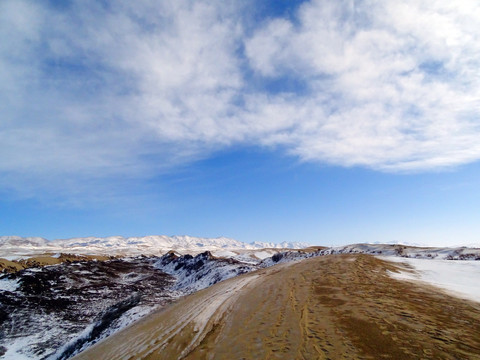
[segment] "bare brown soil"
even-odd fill
[[[3,258],[0,258],[0,273],[3,272],[10,272],[8,273],[19,271],[24,269],[24,266],[15,261],[11,261]]]
[[[75,359],[378,359],[480,359],[480,304],[452,297],[435,288],[393,279],[388,276],[387,270],[396,271],[397,266],[368,255],[334,255],[309,259],[293,264],[284,264],[230,279],[187,297],[163,311],[153,314],[78,355]]]

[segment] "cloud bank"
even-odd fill
[[[447,1],[306,1],[287,17],[272,17],[258,12],[251,15],[255,2],[225,1],[129,1],[101,2],[90,0],[65,2],[61,4],[23,0],[5,0],[0,3],[0,171],[3,187],[9,186],[27,194],[51,187],[73,191],[114,178],[145,179],[165,171],[176,165],[197,159],[230,146],[241,145],[279,148],[301,160],[343,166],[359,166],[384,171],[427,171],[446,168],[476,161],[480,158],[480,29],[480,6],[476,0],[454,3]]]

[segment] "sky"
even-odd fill
[[[448,1],[340,0],[282,1],[266,0],[178,1],[148,0],[71,0],[67,1],[1,0],[0,9],[0,235],[39,236],[49,239],[91,236],[189,235],[203,237],[227,236],[242,241],[301,241],[319,245],[336,245],[361,242],[398,242],[437,245],[480,244],[480,33],[480,4],[477,0]]]

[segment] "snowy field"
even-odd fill
[[[463,298],[475,301],[480,303],[480,261],[472,261],[438,260],[392,257],[379,257],[384,260],[408,265],[416,271],[412,272],[406,271],[399,273],[389,273],[394,279],[404,280],[421,281],[442,288],[452,295]]]

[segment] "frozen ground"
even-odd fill
[[[408,270],[397,273],[389,273],[394,278],[404,280],[422,281],[441,288],[448,291],[451,295],[475,301],[480,303],[480,261],[468,260],[462,261],[442,260],[438,260],[392,257],[380,257],[385,260],[403,264],[407,264],[407,268],[413,268],[413,272]]]
[[[133,322],[144,315],[171,302],[181,294],[171,289],[175,279],[153,266],[157,258],[141,258],[119,259],[100,262],[92,261],[74,262],[23,270],[15,273],[0,275],[0,359],[10,360],[37,359],[65,359],[73,354]]]

